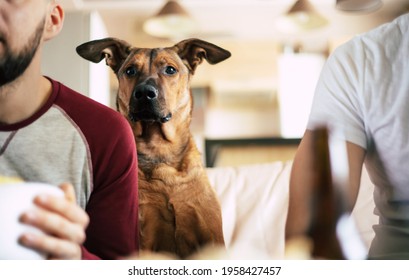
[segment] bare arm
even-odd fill
[[[350,190],[349,194],[350,208],[351,212],[356,202],[359,190],[362,170],[363,165],[366,152],[363,148],[357,145],[347,141],[347,148],[349,167],[349,176]]]
[[[312,132],[307,130],[299,146],[293,162],[290,178],[290,187],[289,206],[286,227],[286,239],[299,235],[304,235],[308,228],[311,219],[309,205],[311,191],[306,183],[310,180],[312,175],[309,171],[309,167],[311,164],[312,156],[310,147],[312,146]],[[362,167],[365,155],[365,150],[360,146],[347,142],[347,148],[349,167],[349,174],[350,190],[349,194],[350,202],[350,210],[352,210],[357,198],[360,182]]]
[[[311,146],[312,136],[312,132],[307,130],[304,135],[299,145],[294,159],[290,176],[289,202],[289,206],[285,232],[286,239],[300,235],[304,235],[310,223],[309,204],[311,190],[303,182],[307,180],[311,180],[311,175],[308,171],[308,167],[311,163],[311,152],[309,148]]]

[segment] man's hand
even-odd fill
[[[25,246],[44,252],[51,259],[81,259],[81,249],[80,245],[85,241],[85,229],[89,222],[89,218],[85,211],[76,204],[74,188],[71,184],[63,184],[59,187],[64,191],[64,197],[58,197],[47,195],[41,195],[36,197],[34,202],[38,207],[38,209],[29,211],[22,215],[21,222],[32,225],[42,230],[45,234],[29,233],[23,234],[20,238],[20,243]]]

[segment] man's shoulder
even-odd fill
[[[371,48],[371,47],[388,49],[392,48],[393,49],[400,45],[407,37],[407,33],[409,30],[409,13],[396,17],[393,21],[385,23],[361,35],[357,36],[356,41],[362,41],[366,48]]]
[[[60,108],[82,131],[88,132],[88,136],[105,134],[110,135],[113,133],[123,133],[121,132],[129,133],[129,125],[126,119],[119,113],[113,109],[94,100],[72,89],[57,81],[53,81],[53,89],[58,91],[56,99],[54,104]]]
[[[363,60],[370,60],[376,63],[380,58],[384,58],[384,54],[388,54],[389,60],[397,59],[395,55],[396,50],[403,47],[407,50],[406,43],[408,39],[406,35],[409,30],[409,13],[395,19],[391,22],[385,23],[369,31],[355,36],[343,44],[337,47],[332,55],[336,58],[337,63],[343,62],[347,64],[362,65]]]
[[[101,114],[106,117],[110,117],[122,119],[122,116],[118,112],[111,108],[103,104],[96,101],[85,95],[78,92],[67,86],[62,83],[53,80],[53,90],[57,92],[57,96],[55,104],[68,111],[71,113],[78,113],[85,118],[90,118],[95,117]]]

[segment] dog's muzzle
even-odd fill
[[[132,121],[144,120],[147,121],[158,121],[164,123],[170,121],[172,117],[172,113],[164,113],[160,105],[159,97],[159,93],[158,89],[154,86],[150,84],[139,84],[134,90],[130,102],[130,109],[129,116]]]

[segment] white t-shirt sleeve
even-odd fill
[[[331,129],[335,129],[342,135],[344,135],[345,140],[366,148],[367,144],[361,98],[364,83],[365,55],[359,38],[356,38],[337,48],[325,63],[316,88],[309,119],[307,129],[312,129],[317,126],[322,125],[328,125]]]

